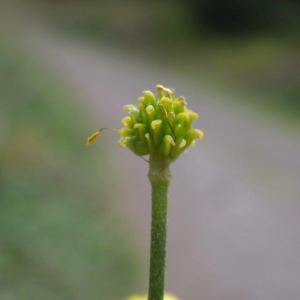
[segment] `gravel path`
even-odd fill
[[[124,56],[108,48],[92,49],[81,43],[35,32],[30,35],[28,48],[36,54],[38,59],[48,64],[66,84],[70,86],[89,109],[96,128],[103,126],[118,127],[123,105],[135,101],[142,89],[152,89],[157,82],[176,88],[177,93],[186,95],[191,107],[200,114],[199,126],[205,133],[205,139],[174,165],[170,197],[169,229],[167,270],[168,274],[167,288],[186,300],[284,300],[300,299],[300,136],[280,128],[275,119],[271,121],[232,101],[224,101],[223,96],[207,91],[201,84],[193,86],[184,79],[184,74],[173,75],[152,65]],[[147,171],[146,163],[126,151],[114,145],[113,138],[107,137],[110,146],[112,167],[118,179],[113,191],[122,198],[114,203],[135,229],[137,245],[148,259],[149,219],[150,204],[148,200],[150,190],[145,178]],[[143,269],[147,273],[147,264]],[[96,147],[102,147],[100,142]]]

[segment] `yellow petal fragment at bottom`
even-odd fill
[[[202,131],[198,129],[195,130],[196,134],[196,138],[199,138],[197,139],[202,140],[204,138],[204,134],[203,131]]]
[[[147,300],[147,295],[133,295],[127,298],[125,299],[128,300]],[[173,295],[169,294],[165,294],[164,299],[165,300],[179,300],[178,298]]]

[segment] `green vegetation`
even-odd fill
[[[185,58],[178,56],[172,58],[179,62],[176,67],[177,71],[182,73],[193,81],[204,82],[214,89],[219,88],[227,94],[234,94],[236,99],[240,100],[240,105],[252,106],[263,113],[279,116],[295,126],[299,126],[300,102],[299,67],[297,62],[299,59],[299,52],[296,46],[296,41],[292,36],[280,37],[276,38],[270,34],[267,34],[246,39],[210,39],[206,45],[195,45]],[[172,63],[169,59],[168,64]]]
[[[120,225],[110,208],[109,202],[112,198],[109,194],[109,177],[104,148],[85,149],[86,121],[83,115],[60,86],[43,70],[13,49],[2,44],[0,48],[0,83],[1,99],[0,122],[0,283],[0,300],[32,300],[121,299],[131,291],[136,289],[139,283],[136,277],[138,271],[137,260],[130,245],[132,244],[124,227],[124,222]],[[106,170],[104,175],[101,170]]]

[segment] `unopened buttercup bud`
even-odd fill
[[[173,161],[177,159],[181,153],[185,151],[189,146],[195,143],[195,140],[199,140],[203,138],[203,131],[193,128],[193,122],[198,118],[198,114],[187,108],[187,104],[183,96],[177,97],[172,89],[167,88],[162,85],[156,85],[157,93],[156,95],[150,91],[144,91],[142,96],[138,100],[140,105],[127,105],[123,108],[128,112],[128,116],[122,119],[123,128],[119,132],[121,137],[120,144],[128,148],[138,155],[142,156],[149,155],[150,160],[162,160]]]

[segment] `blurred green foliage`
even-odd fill
[[[84,115],[60,86],[42,69],[10,47],[0,44],[0,83],[1,99],[0,122],[0,300],[32,300],[121,299],[137,286],[138,263],[127,231],[111,210],[109,188],[107,159],[101,159],[105,154],[105,149],[94,151],[85,147],[86,128]],[[105,177],[101,170],[105,169]]]
[[[213,89],[217,88],[229,95],[234,94],[236,99],[240,100],[240,105],[253,106],[263,113],[282,117],[286,124],[294,125],[298,128],[300,119],[300,96],[299,51],[295,37],[286,35],[286,37],[277,39],[271,36],[265,35],[252,38],[235,40],[229,38],[216,40],[212,39],[205,45],[195,46],[188,56],[183,59],[177,59],[176,71],[182,73],[192,81],[205,82]]]
[[[153,1],[121,0],[95,2],[90,0],[86,1],[52,1],[44,0],[41,11],[52,26],[71,34],[85,38],[94,42],[107,43],[134,56],[141,55],[144,59],[177,73],[194,83],[205,82],[215,88],[222,87],[236,94],[236,98],[246,99],[251,98],[251,104],[255,103],[260,110],[267,113],[279,113],[298,122],[300,114],[299,35],[300,21],[299,17],[300,9],[299,2],[295,0],[283,1],[244,1],[232,0],[228,1],[216,0],[186,1]]]

